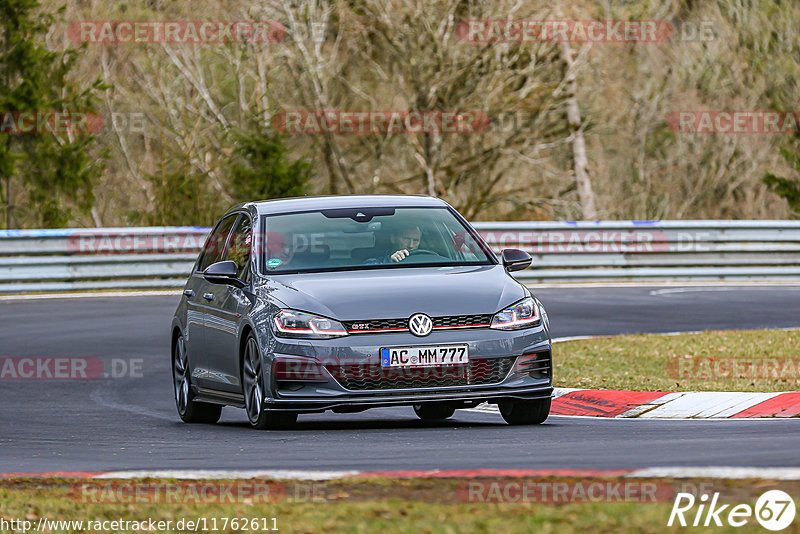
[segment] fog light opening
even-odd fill
[[[290,357],[281,357],[275,357],[272,370],[274,378],[278,381],[299,382],[326,382],[328,379],[323,370],[321,365],[314,359],[294,356]]]
[[[551,378],[552,374],[551,350],[545,350],[528,353],[525,353],[518,357],[512,372],[518,375],[527,375],[531,378],[536,379],[546,379]]]

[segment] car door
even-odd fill
[[[239,326],[245,311],[252,303],[245,293],[247,286],[243,289],[228,284],[212,284],[208,289],[214,297],[207,307],[206,318],[206,353],[208,368],[208,377],[214,389],[235,393],[241,393],[238,336]],[[237,277],[244,282],[249,282],[250,272],[249,268],[253,235],[251,218],[243,213],[230,235],[223,259],[237,262]]]
[[[225,217],[219,222],[207,241],[192,277],[192,281],[187,289],[191,289],[192,294],[187,296],[187,321],[189,332],[189,338],[193,338],[189,351],[193,367],[192,380],[200,387],[214,387],[215,380],[209,376],[208,351],[208,314],[214,303],[218,286],[206,280],[202,274],[205,269],[212,264],[222,260],[232,230],[239,217],[237,213]],[[188,316],[192,317],[191,324]]]

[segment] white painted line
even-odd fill
[[[725,418],[772,397],[778,394],[730,392],[686,392],[638,416],[642,418]]]
[[[625,477],[648,478],[707,478],[730,479],[763,479],[786,480],[800,480],[800,468],[794,467],[769,467],[765,468],[755,467],[653,467],[634,470]]]
[[[710,417],[719,418],[729,418],[745,410],[781,394],[779,392],[773,393],[743,393],[739,394],[738,398],[734,399],[735,402],[729,406],[719,411],[715,411],[710,409],[700,413],[695,417],[706,418]]]
[[[744,286],[761,287],[780,287],[793,286],[800,287],[797,281],[789,280],[774,280],[756,281],[750,280],[734,281],[730,280],[726,281],[702,280],[697,281],[681,280],[671,281],[667,280],[659,281],[654,280],[650,281],[612,282],[582,282],[578,281],[564,282],[537,283],[524,280],[520,280],[527,287],[534,289],[573,289],[596,288],[619,288],[678,287],[682,286],[689,287],[740,287]]]
[[[714,392],[684,392],[675,396],[659,406],[640,415],[639,418],[690,418],[694,417],[699,413],[709,408],[718,406],[728,400],[728,406],[738,394],[722,394],[730,397],[723,399],[720,398],[720,393]]]
[[[575,336],[555,338],[551,339],[552,343],[558,343],[590,339],[605,338],[616,338],[634,335],[647,335],[668,336],[691,335],[707,333],[709,331],[677,331],[673,332],[660,332],[650,333],[626,334],[590,335],[592,336]],[[791,327],[782,330],[792,330],[800,328],[800,327]]]
[[[666,393],[662,396],[647,403],[633,408],[616,416],[616,418],[633,418],[640,417],[642,414],[668,402],[672,401],[682,396],[685,393],[679,392],[673,392],[671,393]]]
[[[98,474],[90,478],[99,479],[136,479],[149,478],[191,480],[259,479],[324,481],[358,476],[367,473],[355,470],[343,471],[279,470],[141,470],[139,471],[121,471]],[[800,480],[800,467],[770,467],[766,468],[713,466],[711,467],[652,467],[633,470],[623,476],[633,478],[690,478]]]
[[[613,337],[611,336],[569,336],[571,337],[566,337],[554,338],[551,340],[553,344],[558,343],[580,340],[592,339],[600,337]]]
[[[162,478],[186,480],[221,479],[275,479],[321,481],[351,477],[360,474],[360,471],[351,470],[333,471],[289,470],[141,470],[139,471],[124,471],[108,472],[94,476],[93,478],[106,479]]]
[[[51,299],[95,298],[108,297],[114,298],[123,297],[158,296],[162,296],[166,295],[173,296],[177,296],[181,294],[181,290],[178,289],[174,290],[158,290],[146,291],[148,290],[132,291],[98,292],[86,293],[58,293],[44,294],[22,295],[8,295],[0,296],[0,301],[38,300]]]
[[[739,291],[745,287],[749,290],[774,290],[777,286],[781,289],[789,289],[800,290],[800,286],[793,282],[792,284],[772,285],[762,285],[742,284],[734,286],[708,287],[694,287],[672,288],[667,288],[649,291],[649,295],[656,296],[674,294],[700,292],[722,292]]]

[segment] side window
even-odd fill
[[[202,272],[209,266],[221,260],[223,256],[226,243],[231,230],[239,215],[237,214],[232,214],[221,221],[207,241],[205,246],[197,269]]]
[[[252,240],[252,222],[248,216],[242,216],[233,231],[231,239],[229,243],[225,259],[235,261],[238,267],[237,277],[244,281],[249,273],[247,269],[249,264]]]

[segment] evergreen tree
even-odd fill
[[[103,167],[91,153],[95,136],[73,122],[68,128],[73,131],[48,131],[41,128],[22,134],[12,124],[22,111],[48,115],[53,112],[92,113],[94,93],[103,87],[98,80],[92,83],[82,91],[68,78],[78,57],[78,50],[49,51],[43,43],[44,37],[58,14],[42,13],[38,0],[0,0],[0,113],[6,126],[0,129],[0,198],[5,212],[1,224],[8,228],[15,226],[35,226],[56,227],[65,226],[77,213],[89,211],[93,202],[92,188]]]
[[[209,188],[208,177],[193,168],[189,162],[178,157],[170,158],[163,158],[160,172],[144,176],[150,182],[153,192],[153,201],[147,210],[129,214],[129,219],[133,224],[151,226],[193,226],[197,225],[212,226],[217,219],[221,211],[227,208]]]
[[[256,128],[236,135],[236,145],[230,167],[232,195],[237,202],[307,195],[313,164],[302,159],[293,160],[289,159],[289,150],[285,142],[285,136],[262,128]]]
[[[800,217],[800,181],[795,177],[784,177],[778,176],[773,173],[768,173],[764,176],[763,181],[770,189],[773,192],[787,201],[789,207],[794,213],[795,218]],[[789,146],[781,149],[781,153],[785,160],[794,168],[798,175],[800,175],[800,136],[795,136]]]

